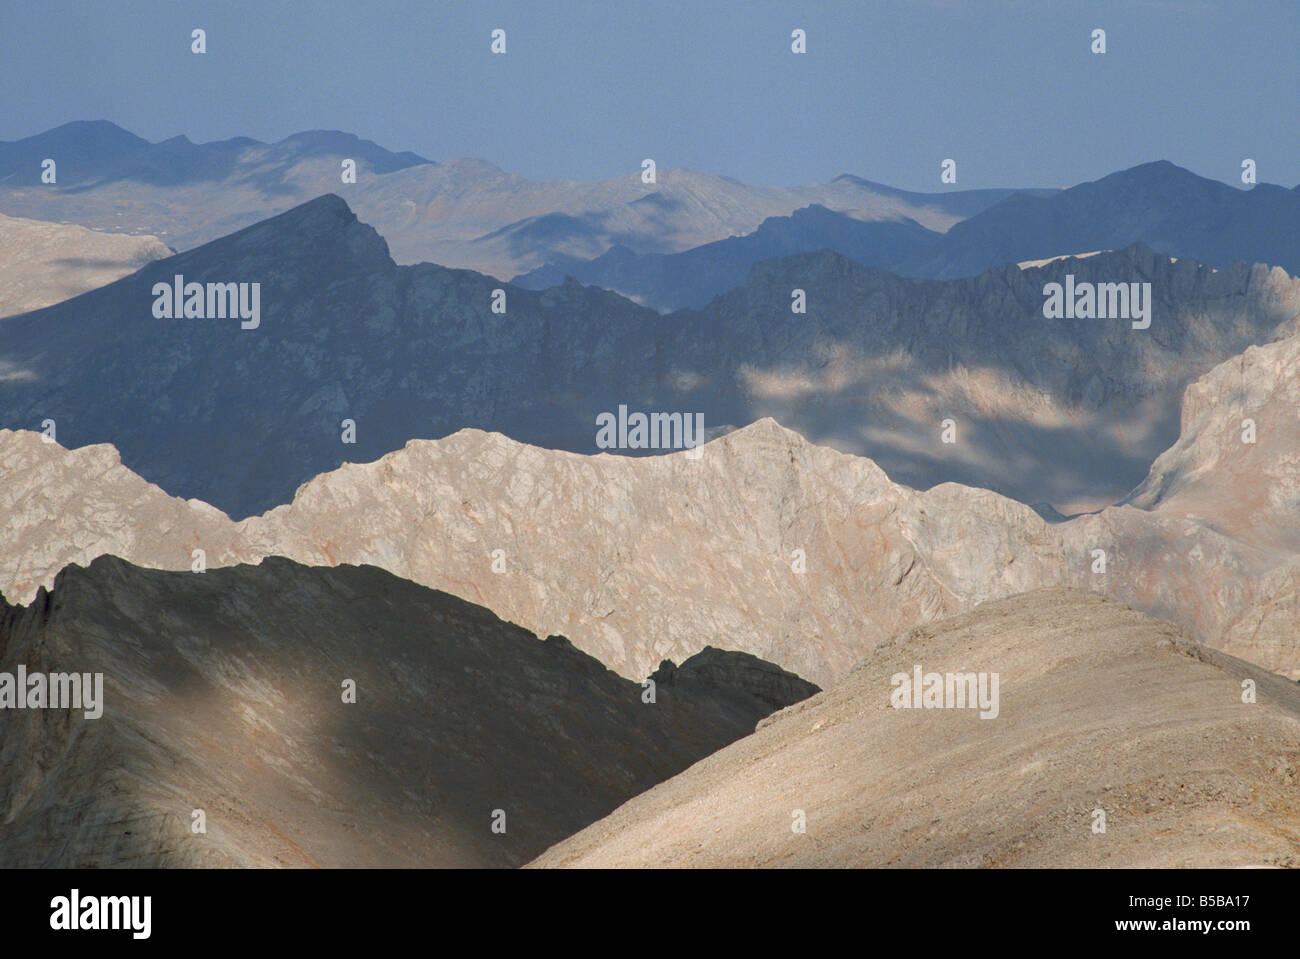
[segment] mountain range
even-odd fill
[[[338,192],[385,236],[398,263],[434,262],[448,267],[469,268],[505,279],[561,256],[593,258],[618,243],[643,254],[679,251],[756,229],[765,217],[782,216],[816,203],[869,220],[914,219],[927,229],[941,230],[1011,195],[1010,189],[907,192],[845,174],[825,184],[797,187],[749,186],[731,178],[661,165],[654,183],[641,182],[641,156],[630,157],[628,174],[604,180],[539,182],[505,172],[481,158],[435,163],[408,152],[391,152],[348,133],[310,130],[269,145],[246,137],[200,145],[178,136],[155,145],[106,121],[77,121],[25,139],[0,144],[0,213],[62,221],[114,232],[142,232],[157,235],[178,251],[186,251],[329,192]],[[56,184],[41,183],[42,161],[55,158],[59,175]],[[342,183],[342,160],[356,161],[356,183]]]
[[[1007,264],[1057,255],[1123,249],[1139,243],[1157,252],[1226,270],[1237,263],[1277,265],[1293,275],[1300,273],[1300,192],[1264,183],[1244,191],[1193,174],[1164,160],[1143,165],[1048,195],[1021,191],[975,213],[943,232],[929,230],[912,221],[867,222],[816,205],[764,221],[755,232],[672,254],[638,253],[617,246],[590,260],[562,256],[515,278],[515,283],[535,290],[557,285],[570,275],[582,283],[616,291],[659,311],[703,307],[712,299],[741,284],[759,261],[828,248],[854,261],[908,277],[939,279],[973,276]]]
[[[239,518],[288,502],[300,484],[347,461],[372,461],[416,438],[437,438],[471,426],[549,448],[596,452],[598,416],[629,410],[700,414],[710,436],[770,416],[817,442],[873,458],[894,479],[919,489],[954,480],[1069,513],[1109,505],[1126,495],[1177,436],[1180,393],[1191,380],[1245,348],[1284,336],[1300,324],[1300,281],[1262,266],[1215,270],[1138,247],[1025,269],[1012,265],[959,281],[910,281],[824,251],[765,261],[737,288],[701,309],[663,316],[614,294],[570,283],[542,292],[517,289],[476,273],[423,264],[399,268],[376,230],[361,223],[338,196],[328,195],[203,247],[150,263],[129,277],[43,310],[0,321],[0,427],[31,429],[52,419],[65,446],[111,441],[131,468],[176,495],[202,499]],[[1134,330],[1129,319],[1048,320],[1042,290],[1052,283],[1150,283],[1150,329]],[[242,329],[239,319],[173,319],[154,315],[156,284],[172,288],[178,275],[190,283],[259,283],[261,315],[258,329]],[[792,313],[793,290],[804,290],[807,313]],[[347,420],[355,425],[355,443],[344,443]]]
[[[27,607],[0,606],[0,672],[49,675],[68,670],[102,675],[101,715],[93,720],[56,709],[0,709],[0,862],[7,867],[280,867],[508,866],[521,864],[628,798],[745,734],[769,712],[817,692],[817,688],[747,655],[709,650],[680,665],[662,664],[651,702],[642,684],[617,677],[560,637],[538,638],[461,599],[420,587],[372,567],[307,568],[281,558],[200,574],[146,570],[103,556],[86,567],[69,567]]]
[[[873,461],[817,446],[768,419],[725,435],[698,450],[654,457],[586,456],[525,446],[500,435],[466,429],[439,441],[414,440],[374,463],[346,465],[303,484],[292,503],[237,523],[202,501],[176,499],[128,470],[110,445],[66,450],[37,433],[0,431],[0,514],[11,517],[10,551],[0,557],[0,589],[12,601],[27,601],[65,567],[109,552],[145,566],[187,570],[201,549],[203,564],[225,566],[281,554],[312,565],[364,563],[474,601],[542,636],[558,632],[623,676],[642,678],[664,657],[680,661],[711,645],[755,654],[820,684],[833,683],[893,632],[1035,588],[1066,585],[1097,591],[1176,624],[1198,640],[1293,678],[1300,678],[1300,589],[1297,433],[1290,426],[1291,396],[1300,377],[1300,335],[1225,361],[1189,387],[1183,405],[1184,433],[1156,462],[1130,503],[1051,523],[1027,506],[986,490],[945,483],[922,493],[893,482]],[[1218,483],[1200,465],[1242,459],[1245,470],[1225,469]],[[1236,416],[1256,419],[1254,443],[1243,443]]]
[[[1300,743],[1300,189],[1227,186],[1160,160],[1060,190],[903,191],[848,174],[810,187],[766,187],[670,166],[588,182],[534,182],[473,158],[436,162],[334,131],[197,144],[179,136],[156,144],[102,121],[75,122],[0,148],[0,866],[163,866],[1293,866],[1300,863],[1295,793]],[[104,676],[103,716],[10,707],[11,676],[74,669]],[[933,670],[993,680],[994,700],[975,709],[898,709],[898,678]],[[638,443],[628,413],[699,426]]]

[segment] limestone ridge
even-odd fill
[[[611,293],[571,284],[539,292],[512,288],[484,275],[429,265],[395,267],[380,236],[356,219],[338,197],[326,197],[48,309],[0,321],[0,427],[35,428],[51,417],[67,446],[112,441],[129,467],[173,493],[205,500],[239,518],[288,502],[298,485],[347,461],[372,461],[416,438],[436,438],[469,427],[505,433],[524,443],[594,453],[596,417],[626,404],[630,409],[699,412],[711,430],[772,416],[816,441],[873,458],[895,479],[921,489],[948,481],[989,488],[1027,503],[1049,503],[1066,514],[1111,504],[1139,483],[1155,456],[1177,439],[1178,399],[1187,383],[1229,357],[1293,329],[1300,309],[1300,284],[1279,270],[1242,266],[1216,271],[1139,248],[1021,270],[1011,265],[963,281],[907,281],[823,250],[765,262],[753,269],[744,285],[698,310],[662,316]],[[1083,281],[1152,282],[1156,315],[1152,330],[1133,332],[1125,321],[1044,320],[1042,287],[1071,273]],[[263,321],[255,331],[221,319],[155,319],[151,289],[178,276],[194,282],[260,282]],[[958,444],[942,444],[938,424],[951,416],[961,429]],[[809,313],[790,315],[793,288],[808,292]],[[340,442],[343,419],[357,423],[355,446]],[[491,312],[496,289],[507,290],[507,314]]]
[[[0,709],[0,864],[10,867],[223,866],[508,866],[520,864],[632,796],[754,729],[768,713],[816,692],[816,687],[739,654],[712,652],[705,670],[689,661],[646,704],[641,684],[620,678],[558,636],[545,641],[465,601],[406,582],[374,567],[308,568],[281,558],[199,574],[147,570],[104,556],[85,567],[70,566],[27,607],[0,606],[0,670],[103,672],[103,716],[89,720],[60,710]],[[193,810],[205,812],[207,833],[191,832]],[[496,809],[504,811],[505,832],[491,831]],[[345,679],[355,682],[355,702],[344,702]]]
[[[984,605],[968,613],[902,634],[882,646],[831,689],[771,716],[758,731],[628,802],[611,815],[558,845],[531,864],[537,867],[872,867],[1140,868],[1294,866],[1299,862],[1300,686],[1190,642],[1173,627],[1098,596],[1071,590],[1041,590]],[[893,677],[912,674],[918,663],[926,671],[999,673],[999,714],[987,722],[970,708],[892,708]],[[1242,702],[1243,680],[1255,683],[1256,702]],[[797,812],[806,815],[806,834],[792,830]],[[1098,810],[1104,817],[1105,835],[1094,833]]]
[[[236,524],[202,501],[175,499],[123,467],[111,446],[65,450],[33,433],[0,431],[0,514],[7,518],[0,556],[0,588],[12,601],[28,599],[67,565],[112,552],[142,565],[189,570],[199,548],[209,569],[281,554],[309,564],[367,563],[480,604],[539,635],[561,634],[623,676],[639,680],[665,658],[680,662],[710,645],[751,653],[822,685],[838,678],[897,629],[966,611],[971,605],[1044,586],[1068,584],[1098,591],[1177,623],[1198,639],[1285,674],[1300,677],[1294,552],[1286,550],[1300,512],[1280,510],[1270,524],[1242,525],[1211,499],[1199,517],[1124,506],[1049,524],[1033,509],[989,491],[945,483],[923,493],[892,482],[872,461],[817,446],[768,419],[707,443],[700,458],[584,456],[522,445],[498,434],[466,430],[439,441],[413,441],[375,463],[347,465],[301,486],[292,504]],[[1261,418],[1261,445],[1280,452],[1268,480],[1277,490],[1289,489],[1286,422]],[[1284,377],[1268,388],[1286,393],[1294,381]],[[1240,449],[1237,433],[1222,439]],[[1237,486],[1254,497],[1246,477]]]

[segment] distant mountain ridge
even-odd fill
[[[556,286],[570,276],[583,283],[615,291],[647,306],[665,312],[683,308],[703,308],[710,300],[728,290],[743,285],[751,269],[760,261],[827,248],[852,260],[895,273],[903,273],[908,263],[940,242],[942,235],[908,219],[896,221],[862,221],[817,204],[793,212],[790,216],[767,218],[753,233],[718,241],[675,254],[638,254],[620,245],[589,262],[570,257],[518,276],[512,282],[525,288],[538,290]]]
[[[77,121],[16,141],[0,141],[0,186],[42,186],[41,165],[46,158],[56,159],[58,187],[74,186],[84,191],[93,186],[128,180],[161,187],[248,176],[260,164],[278,166],[282,172],[295,163],[318,157],[347,156],[366,163],[379,174],[433,162],[410,152],[393,153],[370,141],[336,131],[305,131],[270,144],[246,137],[196,144],[182,134],[154,144],[107,121]],[[274,186],[267,171],[257,172],[267,186]]]
[[[625,175],[591,182],[535,182],[474,158],[433,163],[411,153],[393,153],[348,134],[328,130],[297,134],[271,145],[244,138],[198,145],[181,136],[154,145],[105,121],[79,122],[0,146],[0,213],[122,231],[122,210],[132,210],[130,231],[157,234],[177,250],[188,250],[327,193],[338,192],[387,239],[398,263],[432,262],[455,268],[470,268],[505,279],[559,257],[595,258],[618,244],[643,253],[672,253],[755,230],[767,216],[784,216],[813,202],[869,220],[895,221],[909,218],[937,232],[1013,193],[1007,189],[910,193],[842,175],[830,183],[796,187],[750,186],[730,178],[660,165],[655,184],[642,183],[638,156]],[[40,184],[40,162],[49,155],[59,163],[59,184]],[[357,183],[340,182],[340,159],[357,160]]]
[[[829,249],[859,263],[911,278],[946,279],[969,277],[1006,264],[1100,250],[1120,250],[1140,243],[1162,253],[1226,270],[1237,262],[1278,266],[1292,275],[1300,275],[1300,192],[1262,183],[1246,191],[1201,177],[1165,161],[1159,160],[1045,196],[1023,191],[979,209],[941,234],[910,223],[861,223],[844,214],[813,206],[764,221],[755,232],[671,255],[636,253],[619,247],[591,260],[565,256],[515,278],[516,284],[542,290],[572,276],[580,282],[619,292],[660,311],[702,307],[711,299],[739,285],[755,264],[780,255]]]
[[[1066,511],[1112,503],[1141,481],[1152,460],[1177,437],[1179,399],[1188,382],[1229,357],[1292,330],[1300,316],[1300,282],[1261,267],[1217,271],[1136,248],[1024,270],[1011,266],[952,282],[906,280],[823,251],[763,261],[739,287],[698,310],[663,316],[614,294],[571,283],[541,292],[517,289],[475,272],[393,264],[384,241],[336,196],[327,196],[200,248],[150,264],[132,276],[42,311],[0,321],[0,427],[31,429],[52,418],[65,445],[114,442],[127,465],[177,495],[198,497],[236,515],[247,516],[289,501],[299,484],[346,461],[372,461],[416,438],[434,438],[471,426],[550,448],[595,452],[597,416],[619,409],[700,412],[711,432],[774,416],[815,441],[872,457],[897,480],[919,488],[953,480]],[[1132,331],[1127,321],[1044,320],[1043,286],[1069,274],[1084,282],[1150,282],[1156,311],[1150,331]],[[181,274],[187,282],[260,282],[263,320],[258,330],[241,330],[239,321],[155,319],[152,288]],[[791,290],[806,290],[807,314],[791,314]],[[344,419],[356,424],[356,444],[342,443]],[[946,418],[960,431],[952,445],[941,441]],[[497,288],[508,294],[505,314],[491,309]]]

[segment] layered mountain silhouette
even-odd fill
[[[1300,759],[1300,190],[1235,188],[1158,161],[1063,190],[907,192],[848,175],[807,187],[761,187],[669,166],[593,182],[534,182],[473,158],[437,163],[328,130],[278,141],[149,142],[107,122],[72,123],[0,149],[0,670],[103,672],[103,718],[62,710],[0,708],[0,861],[15,866],[973,866],[1298,865],[1295,788]],[[968,709],[891,709],[893,681],[916,670],[1001,676],[996,721]],[[630,416],[702,423],[701,449],[677,436],[601,430]],[[58,161],[58,183],[40,182],[44,159]],[[1056,288],[1069,314],[1044,308]]]
[[[1046,196],[1014,195],[954,226],[928,257],[923,255],[906,273],[943,278],[971,275],[995,265],[1053,255],[1123,248],[1139,242],[1158,252],[1227,270],[1237,262],[1277,265],[1293,275],[1300,273],[1300,187],[1289,189],[1264,182],[1243,190],[1200,176],[1166,161],[1157,160]]]
[[[709,650],[680,665],[662,665],[650,701],[642,684],[619,678],[560,637],[540,639],[472,604],[404,581],[373,567],[307,568],[283,559],[203,573],[150,571],[104,556],[86,568],[70,567],[27,607],[0,606],[0,671],[103,673],[100,718],[53,709],[0,709],[0,850],[8,867],[221,866],[507,866],[520,864],[634,795],[743,735],[768,713],[817,692],[817,688],[748,655]],[[193,830],[198,809],[206,831]]]
[[[206,181],[252,182],[270,192],[289,188],[293,165],[318,158],[350,157],[378,173],[388,173],[432,162],[410,152],[393,153],[369,141],[337,131],[305,131],[269,145],[245,136],[198,145],[181,135],[154,144],[107,121],[76,121],[18,141],[0,142],[0,184],[7,186],[43,186],[41,163],[48,157],[56,160],[58,188],[76,187],[80,192],[125,181],[156,187],[176,187]]]
[[[588,262],[569,257],[514,278],[515,285],[538,290],[560,285],[570,275],[581,283],[613,290],[655,310],[666,311],[689,307],[700,308],[723,292],[743,285],[752,267],[760,261],[824,249],[832,250],[850,259],[901,274],[908,263],[935,246],[942,236],[908,219],[897,221],[864,221],[814,205],[785,216],[766,219],[754,233],[719,241],[674,254],[637,254],[621,245]]]
[[[312,131],[269,145],[246,138],[197,145],[180,136],[154,145],[112,124],[81,121],[16,142],[0,144],[0,213],[121,230],[123,209],[131,211],[131,230],[159,235],[175,249],[186,251],[326,193],[344,191],[350,204],[387,238],[399,263],[428,261],[508,278],[559,257],[595,258],[618,244],[641,253],[672,253],[755,230],[766,217],[783,216],[815,203],[871,220],[913,219],[928,229],[940,230],[1011,195],[1010,189],[910,193],[849,176],[805,187],[753,187],[730,178],[680,169],[659,169],[654,183],[642,182],[638,157],[628,174],[604,180],[539,182],[506,172],[480,158],[433,163],[411,153],[395,153],[338,131]],[[48,157],[60,164],[58,184],[41,184],[41,162]],[[341,183],[341,160],[355,159],[359,175],[355,184]]]
[[[771,416],[816,441],[871,457],[896,480],[921,489],[951,480],[1068,511],[1105,505],[1125,495],[1177,436],[1179,399],[1186,383],[1234,354],[1294,329],[1300,309],[1300,284],[1277,269],[1237,267],[1216,271],[1139,248],[1023,269],[1011,265],[962,281],[905,280],[825,251],[766,261],[739,287],[700,310],[662,316],[614,294],[570,283],[541,293],[504,286],[487,276],[428,265],[396,267],[383,240],[336,196],[326,196],[229,237],[150,265],[129,277],[51,308],[0,321],[0,426],[32,429],[52,419],[65,446],[111,441],[129,467],[176,495],[200,498],[239,518],[287,503],[299,484],[346,461],[371,461],[415,438],[435,438],[468,427],[501,432],[526,443],[581,452],[597,451],[597,417],[619,411],[699,413],[711,433]],[[1151,283],[1151,327],[1135,331],[1129,319],[1051,320],[1043,318],[1044,287],[1070,276],[1082,283]],[[260,283],[260,326],[242,330],[239,319],[166,319],[153,316],[155,284],[173,285],[178,274],[188,283]],[[795,288],[805,291],[807,314],[790,312]],[[506,313],[494,312],[495,290],[506,292]],[[344,443],[345,421],[355,424],[355,444]]]
[[[704,306],[711,299],[742,283],[749,270],[761,261],[793,253],[829,249],[857,262],[904,276],[934,279],[972,276],[1006,264],[1075,253],[1123,249],[1140,243],[1158,252],[1226,269],[1238,261],[1279,266],[1295,276],[1300,270],[1300,192],[1264,183],[1244,191],[1201,177],[1165,161],[1143,165],[1055,193],[1019,192],[979,211],[940,234],[908,221],[863,223],[850,216],[814,206],[765,221],[755,232],[671,255],[635,253],[619,246],[594,259],[561,258],[515,278],[515,283],[535,290],[554,286],[571,276],[583,283],[615,291],[661,311]]]
[[[901,634],[861,663],[841,684],[765,720],[758,731],[627,803],[611,815],[548,851],[531,865],[539,867],[892,867],[1147,868],[1281,866],[1300,864],[1300,687],[1221,653],[1206,652],[1169,625],[1098,597],[1067,590],[1043,590],[983,605],[970,613]],[[998,713],[987,722],[975,708],[891,708],[896,676],[911,677],[918,668],[941,675],[999,674]],[[1252,702],[1242,698],[1245,683],[1257,692]]]
[[[9,550],[0,556],[0,590],[12,601],[27,601],[65,566],[111,552],[147,566],[187,570],[198,556],[215,567],[282,554],[311,564],[366,563],[475,601],[541,635],[559,632],[627,678],[643,677],[662,657],[683,660],[709,645],[751,652],[820,683],[834,682],[896,629],[967,610],[974,604],[1044,586],[1068,585],[1097,591],[1175,623],[1201,641],[1293,678],[1300,678],[1299,510],[1290,507],[1300,475],[1289,411],[1299,375],[1296,336],[1225,362],[1189,387],[1183,405],[1184,432],[1126,504],[1056,523],[993,492],[946,483],[922,493],[892,482],[874,462],[815,445],[768,419],[728,434],[696,451],[653,457],[584,456],[526,446],[502,436],[467,429],[441,441],[416,441],[374,463],[347,465],[301,486],[292,504],[236,524],[205,502],[173,498],[124,467],[111,445],[68,450],[31,431],[0,431],[0,513],[9,518]],[[1255,417],[1254,443],[1244,444],[1236,416]],[[1219,485],[1205,463],[1229,463]]]

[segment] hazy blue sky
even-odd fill
[[[305,129],[339,129],[437,160],[479,155],[513,172],[540,179],[589,179],[629,172],[649,155],[663,168],[684,166],[770,185],[823,181],[843,171],[918,191],[938,190],[941,159],[957,159],[958,187],[1068,185],[1160,157],[1212,177],[1236,183],[1242,157],[1257,159],[1260,180],[1293,186],[1300,181],[1300,0],[937,0],[830,2],[715,0],[711,2],[481,0],[218,0],[7,0],[0,9],[0,139],[18,139],[74,119],[108,119],[154,141],[182,133],[199,142],[244,134],[268,141]],[[490,54],[489,33],[498,26],[507,30],[508,54]],[[1107,31],[1107,54],[1091,54],[1089,34],[1097,26]],[[190,30],[207,29],[208,54],[190,53]],[[790,53],[790,32],[807,30],[808,54]]]

